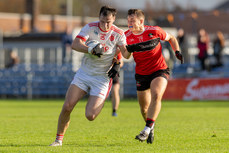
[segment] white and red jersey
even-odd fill
[[[154,72],[162,69],[166,69],[167,67],[165,60],[162,54],[162,47],[160,42],[153,50],[141,52],[133,52],[133,56],[136,63],[136,69],[135,67],[136,74],[144,75],[148,75],[153,73]],[[147,41],[151,39],[158,38],[160,38],[160,40],[166,40],[167,38],[167,33],[161,28],[157,26],[144,26],[144,31],[140,34],[136,35],[134,34],[129,30],[128,29],[125,33],[127,40],[127,44],[129,45],[141,42]]]
[[[117,47],[126,44],[126,38],[124,32],[120,29],[114,25],[112,25],[111,29],[108,31],[103,31],[99,26],[99,21],[95,22],[93,22],[86,25],[82,28],[80,32],[77,36],[77,38],[79,38],[86,42],[86,41],[95,40],[99,41],[103,46],[105,50],[104,55],[103,55],[99,58],[96,56],[89,54],[85,54],[82,61],[81,66],[82,69],[87,73],[91,75],[106,75],[106,73],[112,64],[112,61],[116,53]]]

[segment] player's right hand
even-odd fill
[[[88,53],[96,56],[101,57],[102,54],[103,56],[104,52],[104,47],[99,43],[94,47],[93,48],[91,47],[88,48]]]

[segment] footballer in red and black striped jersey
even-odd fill
[[[127,40],[127,49],[133,56],[136,66],[135,70],[136,74],[135,75],[137,91],[137,94],[142,115],[146,123],[145,128],[134,138],[140,141],[144,141],[147,140],[147,143],[152,143],[154,139],[154,128],[155,122],[160,112],[161,107],[161,103],[162,97],[167,86],[169,74],[169,70],[167,66],[164,58],[162,54],[162,47],[160,41],[168,41],[176,54],[176,57],[183,62],[183,58],[180,52],[180,49],[176,38],[172,35],[166,32],[161,28],[157,26],[148,26],[144,25],[145,16],[143,11],[138,9],[129,9],[127,18],[128,22],[128,29],[125,33]]]

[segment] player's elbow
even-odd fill
[[[126,59],[130,59],[131,55],[131,54],[127,56],[126,55]]]
[[[169,42],[175,42],[176,40],[176,38],[172,35],[170,34]]]
[[[77,44],[73,42],[71,45],[71,47],[73,50],[77,50]]]
[[[80,40],[81,39],[77,38],[72,42],[71,47],[73,50],[78,50],[80,48],[78,47],[80,44]]]
[[[131,56],[131,52],[130,54],[127,50],[122,56],[126,59],[129,59]]]

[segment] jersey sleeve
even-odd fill
[[[124,33],[122,33],[122,34],[119,38],[117,42],[118,47],[119,46],[126,45],[126,37]]]
[[[89,37],[90,28],[88,24],[84,26],[76,37],[82,39],[84,41],[86,41]]]
[[[167,40],[168,35],[167,32],[166,32],[161,28],[157,26],[156,29],[156,35],[162,40]]]

